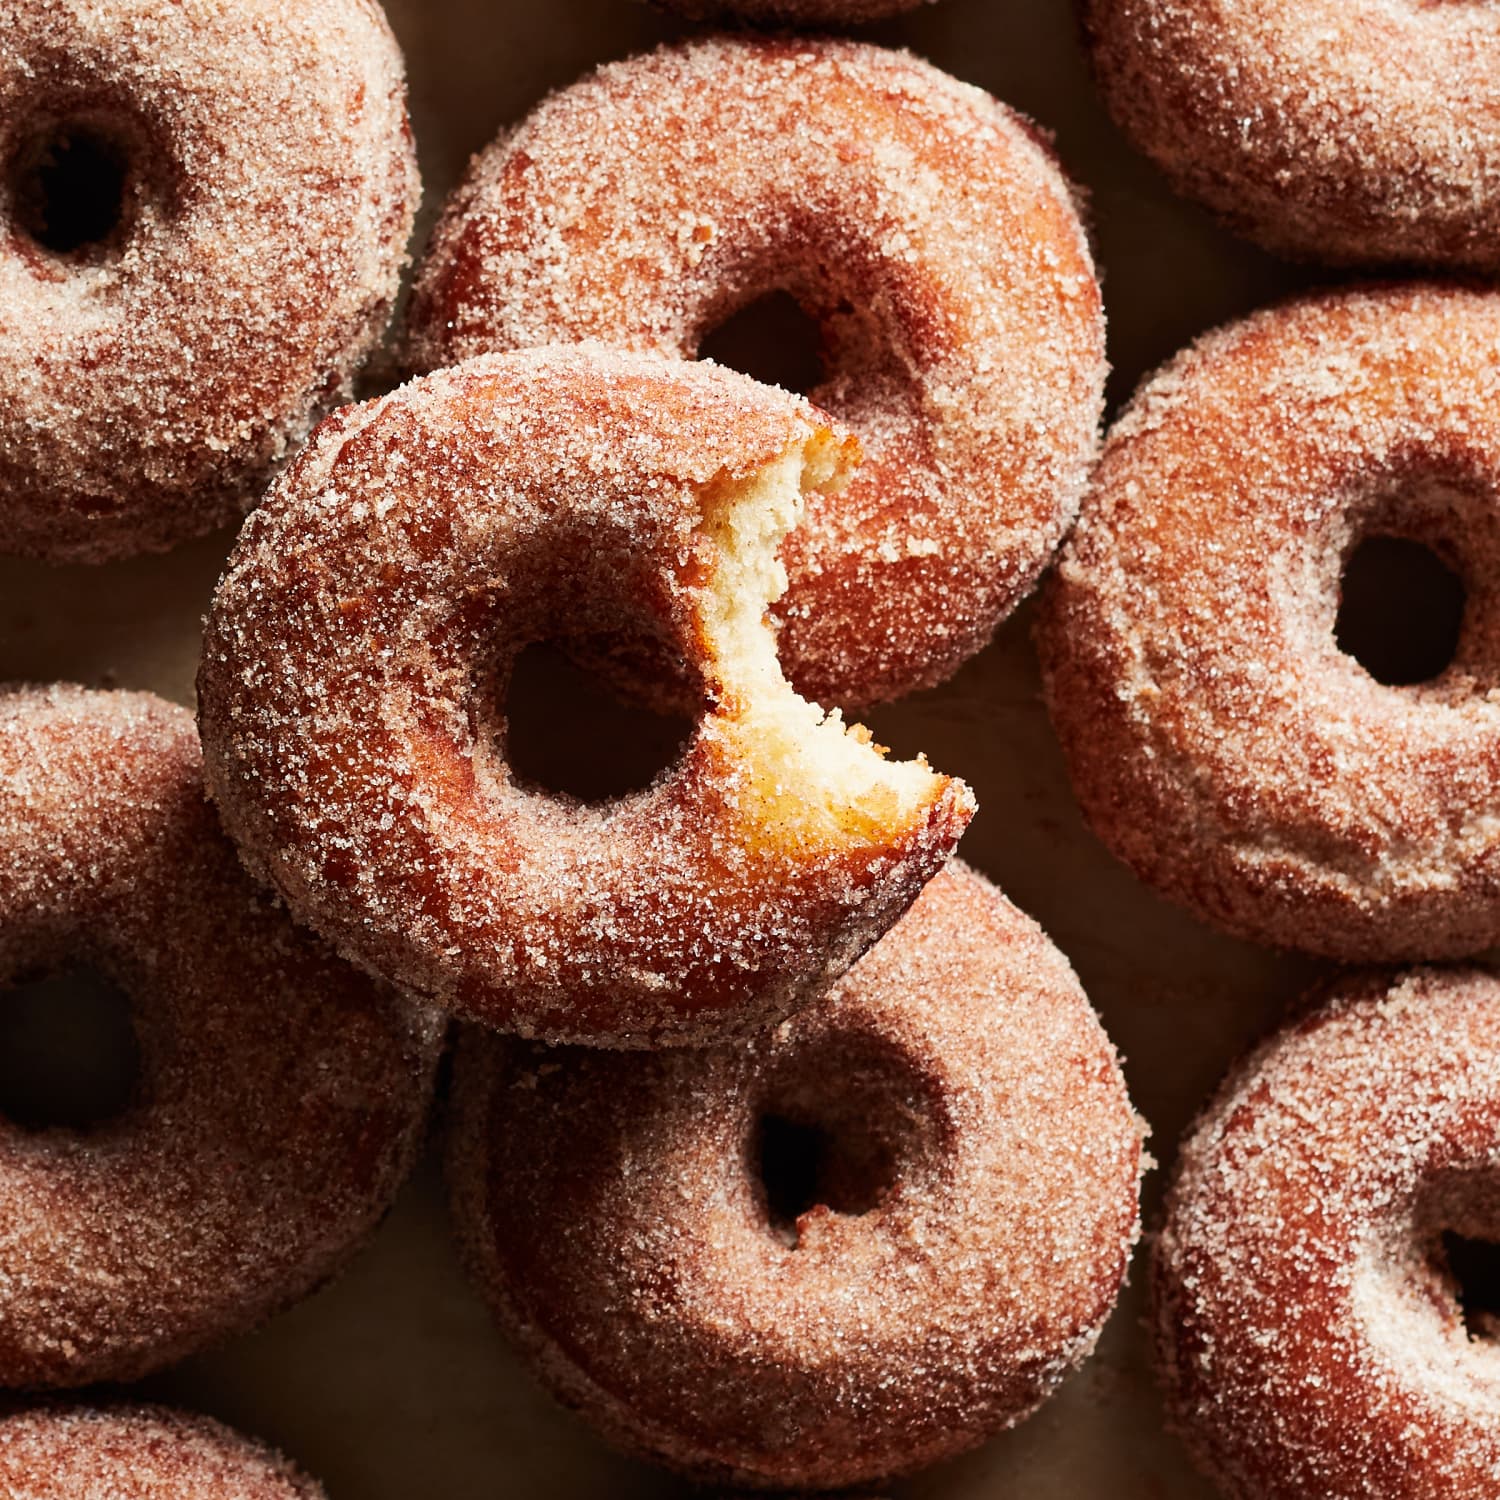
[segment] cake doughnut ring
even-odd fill
[[[1418,284],[1319,297],[1277,308],[1208,336],[1146,383],[1113,430],[1038,625],[1048,702],[1084,812],[1100,837],[1150,885],[1239,936],[1352,961],[1455,957],[1500,941],[1500,833],[1493,816],[1500,738],[1500,299],[1491,293]],[[1382,686],[1335,643],[1343,563],[1361,539],[1386,533],[1425,543],[1458,570],[1469,591],[1456,658],[1438,678],[1412,687]]]
[[[0,978],[7,985],[82,964],[114,982],[130,1000],[140,1059],[137,1093],[123,1114],[87,1130],[0,1128],[0,1385],[52,1387],[134,1379],[264,1320],[329,1279],[385,1214],[421,1137],[442,1035],[436,1020],[356,973],[299,928],[247,878],[204,797],[199,746],[190,713],[148,695],[57,688],[6,690],[0,698]]]
[[[807,518],[782,549],[791,584],[776,609],[782,664],[797,691],[818,703],[861,706],[939,682],[981,647],[1046,566],[1074,515],[1096,447],[1105,369],[1100,291],[1071,190],[1034,127],[981,92],[904,53],[848,41],[715,37],[670,47],[602,69],[550,98],[478,159],[443,215],[415,285],[407,334],[413,366],[429,369],[483,352],[583,339],[686,356],[727,316],[777,288],[791,292],[820,325],[826,375],[811,398],[859,434],[866,460],[845,491],[811,499]]]
[[[552,348],[471,361],[329,419],[245,530],[210,609],[198,689],[209,784],[244,857],[310,923],[356,962],[475,1020],[550,1039],[633,1046],[714,1040],[777,1020],[848,966],[897,917],[946,858],[974,811],[968,789],[918,763],[891,764],[857,731],[795,696],[780,674],[764,609],[786,583],[774,551],[812,492],[843,481],[853,448],[807,403],[717,367],[595,349]],[[548,795],[517,782],[505,762],[503,700],[511,662],[531,641],[620,630],[662,641],[689,661],[705,708],[680,759],[646,789],[600,806]]]
[[[10,1500],[207,1500],[325,1500],[325,1491],[274,1452],[207,1418],[155,1406],[112,1406],[100,1408],[47,1407],[0,1416],[0,1491]]]
[[[1184,1144],[1152,1270],[1156,1338],[1173,1422],[1224,1494],[1242,1500],[1378,1500],[1494,1495],[1500,1470],[1500,1405],[1489,1338],[1470,1337],[1444,1234],[1494,1242],[1500,1230],[1500,981],[1490,972],[1461,968],[1345,978],[1318,1009],[1289,1025],[1237,1068]]]
[[[1182,192],[1222,214],[1231,226],[1277,252],[1300,258],[1347,264],[1414,263],[1491,273],[1500,268],[1500,16],[1484,4],[1398,3],[1370,0],[1083,0],[1082,13],[1097,79],[1116,122]]]
[[[350,396],[354,375],[388,322],[420,189],[406,113],[402,58],[373,0],[119,0],[0,0],[0,551],[88,563],[166,547],[232,520],[258,496],[273,467],[331,405]]]
[[[807,1489],[840,1488],[907,1472],[970,1447],[1028,1415],[1091,1350],[1117,1295],[1136,1234],[1143,1138],[1112,1049],[1064,957],[989,882],[956,862],[932,881],[902,920],[818,1004],[741,1047],[639,1056],[539,1048],[470,1029],[458,1042],[449,1137],[450,1184],[459,1243],[480,1290],[533,1369],[559,1397],[624,1448],[715,1483]],[[780,1142],[792,1167],[813,1163],[802,1182],[778,1182],[768,1166]]]

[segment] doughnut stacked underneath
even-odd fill
[[[343,965],[247,878],[204,798],[199,744],[188,712],[148,695],[52,688],[0,692],[0,985],[82,966],[108,978],[130,1001],[141,1067],[134,1100],[123,1114],[88,1131],[30,1131],[0,1119],[0,1385],[56,1386],[135,1378],[262,1321],[332,1277],[382,1218],[410,1164],[425,1118],[442,1031],[430,1016]]]
[[[824,998],[778,1028],[734,1049],[644,1056],[536,1048],[470,1029],[459,1047],[449,1148],[457,1232],[481,1289],[534,1368],[561,1398],[625,1447],[708,1480],[831,1489],[909,1471],[969,1447],[1030,1413],[1090,1351],[1116,1298],[1136,1234],[1142,1135],[1112,1049],[1067,963],[1038,928],[977,874],[955,864],[931,882],[901,922]]]

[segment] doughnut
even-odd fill
[[[190,713],[147,694],[94,692],[63,686],[0,692],[0,981],[7,986],[81,966],[115,985],[129,1002],[140,1061],[135,1097],[122,1113],[88,1130],[26,1128],[0,1120],[0,1385],[55,1387],[134,1379],[263,1321],[332,1277],[385,1213],[420,1141],[442,1034],[434,1019],[350,969],[299,928],[246,876],[204,797],[200,753]]]
[[[1410,263],[1494,273],[1500,266],[1500,15],[1487,5],[1418,0],[1082,0],[1081,13],[1097,81],[1116,123],[1183,194],[1214,209],[1231,227],[1284,256],[1339,264]]]
[[[781,675],[764,610],[787,582],[775,550],[802,513],[805,495],[844,482],[854,446],[806,402],[717,367],[594,348],[556,348],[480,358],[328,419],[242,534],[207,618],[198,694],[209,786],[247,863],[347,957],[458,1014],[528,1036],[631,1047],[716,1040],[772,1023],[836,977],[897,918],[954,847],[975,808],[969,789],[919,762],[888,763],[864,730],[797,697]],[[547,794],[512,776],[504,755],[506,681],[514,658],[532,641],[628,630],[681,651],[696,677],[701,713],[681,757],[644,790],[599,804]]]
[[[1044,569],[1075,514],[1096,445],[1105,369],[1100,291],[1072,192],[1037,128],[985,95],[906,53],[848,41],[713,37],[674,46],[603,68],[551,98],[481,156],[443,214],[415,283],[407,332],[409,362],[426,370],[484,352],[583,339],[690,357],[716,325],[777,288],[791,293],[819,326],[825,375],[810,397],[860,436],[866,461],[845,490],[811,499],[807,519],[782,548],[791,583],[775,611],[783,666],[797,691],[816,702],[860,707],[942,681],[983,645]]]
[[[543,1048],[470,1027],[459,1035],[447,1157],[456,1233],[477,1286],[531,1368],[561,1400],[626,1449],[710,1482],[805,1489],[842,1488],[907,1472],[970,1447],[1028,1415],[1091,1350],[1118,1293],[1136,1235],[1142,1127],[1130,1106],[1116,1057],[1069,965],[1040,929],[979,875],[954,861],[837,987],[792,1019],[737,1048],[641,1055]],[[777,1149],[791,1171],[771,1168]]]
[[[350,396],[355,373],[387,325],[420,190],[406,113],[402,58],[374,0],[110,0],[4,0],[0,23],[0,552],[91,563],[165,547],[233,520],[258,497],[275,464],[304,438],[321,411]]]
[[[1420,970],[1343,978],[1318,1008],[1287,1026],[1238,1067],[1185,1142],[1152,1267],[1154,1328],[1172,1421],[1224,1495],[1244,1500],[1380,1500],[1493,1495],[1500,1464],[1491,1329],[1467,1327],[1452,1241],[1500,1239],[1500,980],[1487,970]]]
[[[0,1491],[10,1500],[205,1500],[324,1500],[325,1491],[277,1454],[210,1419],[157,1406],[114,1406],[101,1408],[43,1408],[0,1416]]]
[[[1416,284],[1322,296],[1275,308],[1207,336],[1145,383],[1110,434],[1080,521],[1046,598],[1037,629],[1048,702],[1079,801],[1096,832],[1145,882],[1240,937],[1342,959],[1401,960],[1462,956],[1500,940],[1500,829],[1492,818],[1500,749],[1500,401],[1500,301],[1494,293]],[[1361,540],[1382,534],[1408,538],[1436,551],[1468,586],[1457,655],[1439,676],[1414,686],[1384,686],[1341,650],[1334,635],[1344,563]]]

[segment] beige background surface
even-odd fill
[[[675,1482],[613,1455],[528,1383],[460,1278],[446,1235],[440,1182],[432,1152],[378,1237],[343,1280],[260,1332],[149,1383],[150,1394],[209,1411],[277,1442],[325,1482],[334,1500],[633,1497],[682,1493]],[[1153,1151],[1166,1162],[1184,1125],[1232,1057],[1295,994],[1312,970],[1213,935],[1142,890],[1081,828],[1040,701],[1026,610],[951,684],[873,716],[880,738],[970,779],[983,807],[962,851],[1044,924],[1075,964],[1124,1056],[1135,1102],[1153,1125]],[[1029,113],[1056,133],[1064,164],[1090,192],[1110,322],[1114,405],[1147,369],[1201,330],[1312,279],[1237,242],[1171,195],[1113,131],[1090,88],[1066,0],[947,0],[863,35],[908,46]],[[682,29],[631,0],[392,0],[392,20],[408,51],[415,123],[432,210],[473,152],[553,85]],[[200,619],[231,537],[222,534],[169,555],[86,571],[0,561],[0,676],[147,687],[190,702]],[[1038,1417],[969,1457],[895,1489],[895,1494],[959,1500],[1206,1496],[1162,1426],[1144,1355],[1138,1285],[1120,1305],[1096,1359]],[[1148,1216],[1160,1196],[1159,1172],[1148,1189]]]

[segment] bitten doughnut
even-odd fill
[[[350,395],[354,375],[387,324],[419,194],[400,53],[374,0],[110,0],[0,0],[0,550],[62,561],[97,561],[164,547],[228,522],[257,498],[274,464],[303,439],[321,412]]]
[[[1449,1255],[1465,1241],[1500,1239],[1500,981],[1491,973],[1464,968],[1344,979],[1320,1008],[1291,1024],[1236,1069],[1183,1148],[1153,1266],[1154,1319],[1172,1419],[1224,1495],[1244,1500],[1385,1500],[1494,1495],[1500,1470],[1500,1427],[1490,1326],[1469,1330]]]
[[[987,642],[998,623],[1033,585],[1073,518],[1095,449],[1105,371],[1100,291],[1072,193],[1037,129],[992,99],[908,54],[848,41],[716,38],[671,47],[602,69],[551,98],[480,157],[442,216],[413,292],[409,357],[424,369],[480,353],[592,337],[617,346],[692,356],[705,336],[732,313],[777,288],[791,292],[821,327],[825,376],[811,398],[858,433],[866,459],[845,490],[811,498],[807,517],[782,548],[791,583],[776,607],[781,660],[795,688],[818,703],[859,706],[938,682]]]
[[[1231,226],[1281,254],[1327,262],[1356,264],[1411,263],[1493,272],[1500,267],[1500,18],[1490,5],[1386,0],[1083,0],[1082,13],[1097,78],[1115,120],[1181,192],[1220,212]]]
[[[917,763],[888,764],[866,734],[798,698],[781,676],[764,610],[786,584],[775,551],[813,494],[846,480],[853,446],[805,402],[716,367],[594,349],[558,348],[476,360],[329,419],[243,534],[210,610],[198,684],[211,791],[251,867],[282,890],[291,908],[359,963],[475,1020],[542,1038],[635,1046],[720,1039],[776,1020],[845,969],[905,908],[948,855],[974,811],[968,788]],[[529,642],[624,631],[663,643],[688,661],[704,707],[681,758],[643,791],[598,805],[546,794],[515,780],[504,758],[504,699],[510,664]]]
[[[1041,931],[983,878],[956,862],[933,880],[899,924],[820,1002],[742,1047],[641,1056],[543,1049],[470,1029],[459,1041],[449,1139],[450,1183],[459,1242],[482,1293],[543,1382],[618,1445],[709,1481],[802,1489],[843,1487],[921,1468],[1024,1418],[1088,1355],[1115,1300],[1136,1234],[1142,1135],[1112,1049],[1067,962]]]
[[[1209,335],[1146,383],[1110,435],[1079,525],[1066,550],[1038,628],[1048,702],[1082,807],[1099,836],[1144,879],[1200,916],[1244,937],[1350,960],[1451,957],[1500,941],[1500,829],[1493,816],[1500,755],[1500,343],[1500,297],[1479,291],[1411,285],[1302,300]],[[1456,657],[1440,676],[1412,687],[1382,686],[1336,644],[1335,629],[1344,563],[1360,539],[1387,533],[1425,543],[1460,574],[1468,594]]]
[[[331,1277],[382,1217],[407,1169],[424,1122],[442,1032],[432,1018],[350,969],[299,928],[246,876],[204,797],[198,744],[190,714],[151,696],[60,687],[0,692],[0,984],[83,967],[116,984],[130,1002],[140,1062],[135,1098],[122,1114],[88,1130],[0,1128],[0,1385],[57,1386],[133,1379],[264,1320]]]
[[[272,1451],[209,1419],[152,1405],[96,1408],[43,1408],[0,1417],[0,1491],[10,1500],[164,1500],[324,1500],[324,1490]]]

